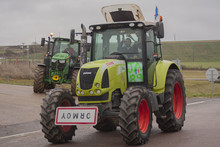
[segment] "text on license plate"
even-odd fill
[[[56,110],[56,115],[55,124],[58,125],[68,125],[85,124],[89,124],[96,125],[97,121],[98,109],[97,107],[58,107]]]

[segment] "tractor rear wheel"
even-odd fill
[[[160,129],[165,132],[169,132],[178,131],[183,127],[185,119],[186,107],[186,99],[184,83],[182,75],[179,70],[173,69],[172,69],[168,71],[166,79],[165,88],[164,103],[162,107],[162,108],[159,109],[159,113],[157,114],[155,114],[157,118],[157,120],[156,120],[158,124]]]
[[[119,126],[121,127],[121,131],[120,132],[123,137],[123,140],[129,145],[145,144],[145,143],[148,139],[150,135],[152,126],[152,109],[150,95],[148,90],[144,87],[131,87],[125,92],[123,97],[121,100],[120,110],[119,119]]]
[[[71,91],[73,96],[76,96],[76,83],[78,72],[80,70],[76,69],[73,71],[72,80],[71,87]]]
[[[40,66],[37,66],[35,69],[34,78],[33,91],[36,93],[43,93],[45,88],[44,77],[45,72],[45,68]]]
[[[55,125],[55,120],[56,108],[60,106],[64,107],[67,106],[76,106],[75,101],[75,99],[74,99],[69,91],[64,89],[52,89],[43,100],[43,104],[41,106],[41,114],[40,112],[41,118],[42,132],[44,133],[44,137],[50,142],[55,143],[64,143],[68,141],[68,140],[72,140],[72,136],[76,135],[75,134],[76,126],[66,126]]]

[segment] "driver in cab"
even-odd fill
[[[135,43],[132,47],[131,43],[132,45],[131,40],[130,38],[126,38],[124,41],[123,40],[120,48],[119,46],[119,52],[124,53],[126,53],[128,58],[137,58],[137,55],[133,55],[135,54],[139,53],[138,52],[136,44]]]

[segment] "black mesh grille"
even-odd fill
[[[78,100],[79,102],[82,101],[103,101],[108,100],[109,96],[108,98],[109,94],[108,92],[100,96],[78,96]]]
[[[108,88],[109,86],[109,81],[108,70],[106,69],[103,75],[102,82],[102,86],[100,87],[104,88]]]
[[[96,75],[98,68],[91,68],[89,69],[81,68],[80,73],[80,85],[81,89],[86,90],[91,89]]]
[[[63,71],[65,67],[65,63],[58,63],[58,69],[59,71]]]
[[[56,62],[52,62],[52,68],[51,66],[52,70],[56,70]]]

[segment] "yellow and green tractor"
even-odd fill
[[[149,138],[152,127],[152,113],[154,113],[159,127],[163,132],[171,132],[181,130],[184,124],[186,109],[186,98],[183,78],[179,67],[173,62],[162,59],[162,52],[160,39],[164,37],[164,31],[163,22],[151,22],[145,21],[138,5],[115,5],[111,6],[103,7],[102,11],[108,23],[88,26],[91,32],[91,61],[82,65],[78,73],[76,84],[77,101],[73,98],[68,90],[62,89],[55,89],[49,92],[42,104],[41,118],[42,130],[49,142],[56,143],[63,143],[71,140],[74,135],[78,125],[89,124],[93,125],[96,130],[101,131],[114,131],[119,125],[121,135],[126,143],[130,145],[144,144]]]

